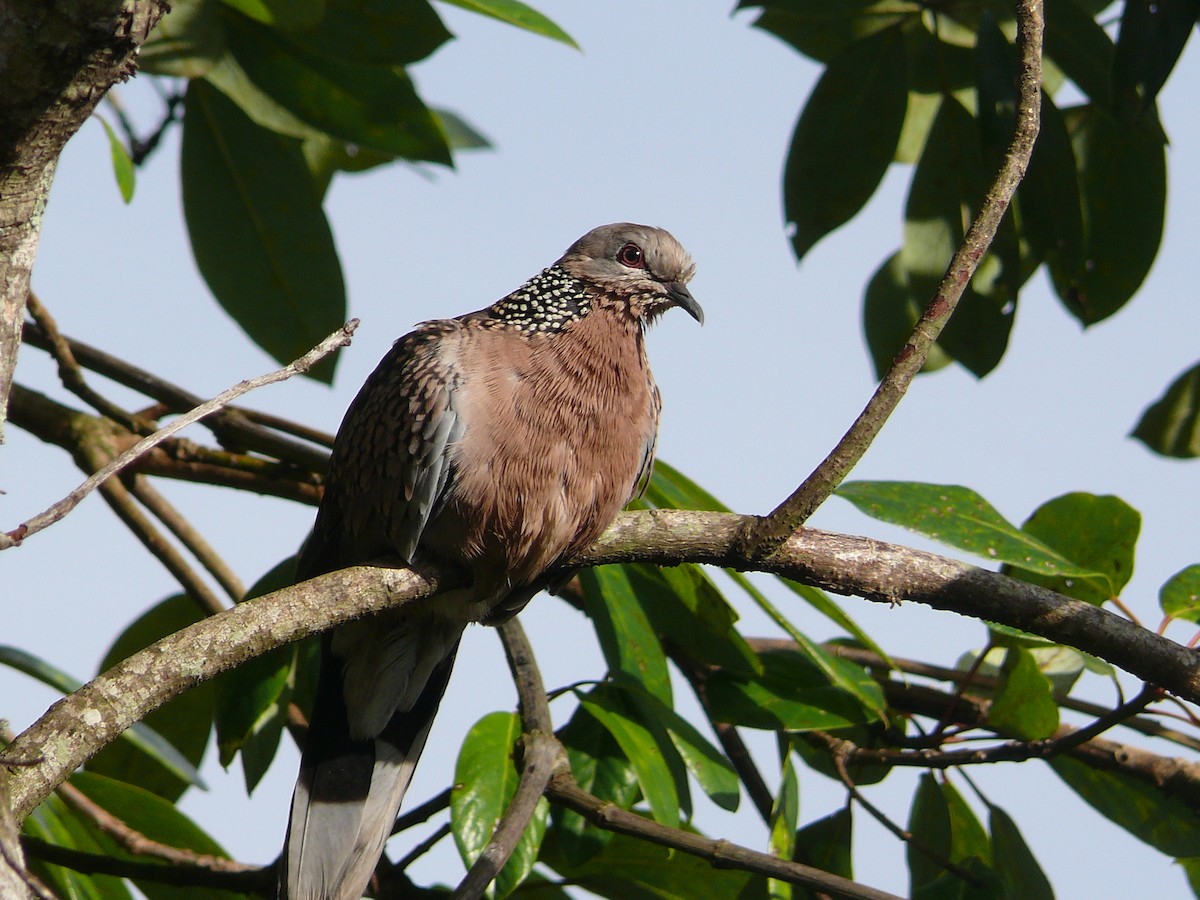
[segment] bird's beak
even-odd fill
[[[673,305],[683,309],[699,323],[703,326],[704,320],[703,310],[682,282],[666,282],[667,294]]]

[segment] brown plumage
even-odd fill
[[[499,623],[515,614],[547,583],[547,572],[595,540],[642,485],[652,465],[661,402],[643,346],[645,327],[668,308],[678,305],[701,321],[701,310],[685,287],[695,268],[677,240],[659,228],[623,223],[596,228],[573,244],[559,261],[490,307],[455,319],[427,322],[396,342],[351,404],[338,434],[322,506],[297,566],[300,579],[391,555],[411,562],[418,555],[470,570],[471,588],[441,594],[383,617],[344,625],[324,641],[321,683],[292,807],[279,896],[297,900],[352,900],[362,894],[378,861],[450,674],[462,629],[470,622]]]

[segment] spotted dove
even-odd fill
[[[378,862],[447,683],[462,631],[471,621],[497,625],[520,611],[548,582],[547,573],[596,540],[624,505],[642,489],[652,466],[661,403],[643,345],[645,329],[659,314],[677,305],[702,322],[702,310],[686,288],[695,265],[669,232],[623,222],[598,228],[578,239],[556,263],[483,311],[425,323],[396,342],[352,402],[339,431],[317,520],[296,566],[299,579],[390,556],[410,562],[417,556],[464,569],[472,576],[471,588],[443,593],[380,617],[343,625],[324,640],[318,693],[293,798],[279,895],[288,900],[354,900],[362,895]]]

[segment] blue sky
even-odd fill
[[[874,387],[858,321],[863,287],[877,264],[899,244],[908,169],[894,167],[869,209],[795,265],[783,229],[779,180],[792,126],[819,70],[724,5],[679,2],[541,3],[583,46],[583,53],[441,6],[458,39],[414,69],[425,100],[460,112],[494,142],[495,151],[461,155],[457,170],[419,174],[400,166],[335,181],[327,204],[347,279],[351,312],[364,321],[331,389],[295,380],[249,397],[247,404],[333,431],[358,386],[393,339],[418,322],[488,305],[555,258],[580,234],[605,221],[636,220],[671,229],[699,262],[692,290],[706,310],[705,328],[674,314],[658,324],[649,343],[665,406],[658,453],[740,512],[766,512],[796,485],[849,425]],[[1023,292],[1010,347],[999,369],[980,382],[956,368],[920,380],[853,476],[969,485],[1018,523],[1046,499],[1074,490],[1118,494],[1145,516],[1137,568],[1123,599],[1153,628],[1159,584],[1200,557],[1195,541],[1200,465],[1160,460],[1126,437],[1144,407],[1200,355],[1194,268],[1200,138],[1194,103],[1200,57],[1190,46],[1161,98],[1169,148],[1170,199],[1164,243],[1152,275],[1127,309],[1084,334],[1037,278]],[[273,367],[210,299],[191,259],[179,205],[177,132],[139,174],[137,197],[124,207],[113,182],[102,128],[90,122],[67,148],[54,186],[33,285],[64,331],[206,395]],[[92,673],[109,640],[144,608],[176,590],[172,581],[94,497],[63,522],[5,555],[0,566],[10,610],[3,641],[31,650],[82,678]],[[1185,895],[1183,872],[1082,805],[1045,767],[1032,763],[971,773],[1020,825],[1061,896]],[[171,483],[161,485],[250,582],[296,548],[311,522],[311,510],[273,500]],[[473,628],[411,792],[410,805],[438,791],[451,777],[455,749],[472,721],[515,702],[495,635]],[[252,799],[210,759],[204,772],[214,790],[190,795],[184,806],[238,858],[265,863],[275,856],[283,833],[295,762],[282,757]],[[908,604],[888,609],[847,597],[843,605],[891,652],[947,665],[984,638],[978,622]],[[0,458],[0,513],[8,528],[47,506],[81,479],[65,455],[10,427]],[[540,598],[523,615],[551,686],[602,672],[584,620],[555,600]],[[877,887],[905,891],[904,849],[861,813],[856,816],[858,878]],[[54,698],[17,674],[0,669],[0,711],[19,731]],[[836,497],[816,514],[813,525],[926,547],[932,545],[863,517]],[[701,806],[699,822],[710,833],[761,848],[766,836],[751,810],[726,819]],[[841,805],[842,789],[822,776],[802,771],[801,816],[807,822]],[[899,821],[906,821],[913,775],[899,772],[868,795]],[[56,378],[42,353],[27,350],[19,363],[18,380],[49,392]],[[777,591],[800,627],[819,640],[836,635],[831,626]],[[135,81],[120,93],[145,124],[152,120],[152,91]],[[458,879],[448,844],[417,871],[427,878]],[[744,609],[746,634],[773,633],[753,610]],[[1112,689],[1096,679],[1087,695],[1108,703]],[[759,741],[764,765],[773,759],[770,742]]]

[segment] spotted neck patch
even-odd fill
[[[572,276],[557,265],[544,270],[507,296],[493,304],[488,310],[491,318],[530,333],[556,333],[587,315],[592,307],[592,299],[588,291],[586,282]]]

